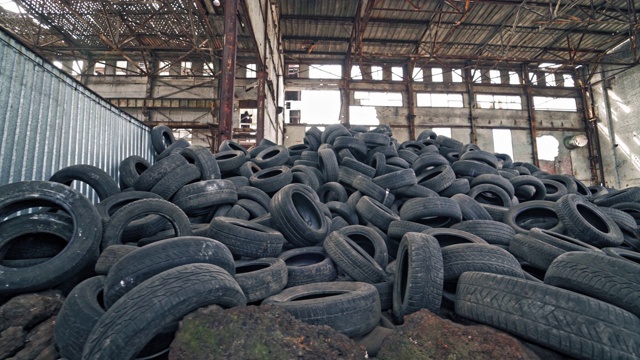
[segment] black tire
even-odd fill
[[[152,146],[157,154],[161,154],[170,145],[175,142],[175,138],[173,133],[171,129],[167,126],[162,125],[158,125],[151,129],[151,140]]]
[[[402,220],[398,220],[390,223],[387,233],[389,237],[397,239],[401,239],[406,233],[411,232],[421,232],[430,228],[429,226],[409,221]]]
[[[357,160],[350,158],[344,158],[340,164],[341,167],[346,167],[359,172],[366,176],[371,178],[375,176],[376,172],[376,169],[365,164]]]
[[[507,251],[498,247],[486,244],[458,244],[447,246],[442,248],[442,253],[444,268],[444,282],[456,282],[464,272],[474,271],[497,274],[521,278],[524,278],[524,273],[517,259]]]
[[[111,245],[122,243],[122,234],[127,225],[135,219],[148,215],[160,215],[170,222],[175,232],[175,236],[188,236],[192,234],[190,221],[186,214],[177,206],[167,201],[159,199],[145,199],[135,201],[124,206],[114,213],[105,227],[101,244],[101,250]]]
[[[418,184],[430,189],[436,192],[440,192],[451,186],[455,180],[456,176],[451,166],[447,165],[441,165],[425,171],[420,174],[417,178]]]
[[[529,231],[527,235],[568,252],[574,251],[602,252],[600,249],[572,237],[544,229],[534,228]]]
[[[218,153],[214,154],[214,156],[218,164],[219,168],[222,173],[234,171],[240,168],[247,160],[246,154],[239,150],[229,150],[227,151],[222,151]]]
[[[16,212],[30,208],[41,207],[56,207],[67,213],[71,218],[74,225],[72,235],[68,240],[67,245],[59,254],[45,262],[25,268],[13,268],[0,265],[0,272],[2,276],[0,287],[0,296],[48,289],[65,282],[95,262],[99,255],[99,246],[102,233],[102,225],[100,216],[94,206],[85,196],[69,187],[58,183],[46,181],[29,181],[9,184],[0,186],[0,219],[4,219]]]
[[[247,161],[239,167],[238,172],[240,175],[249,179],[253,175],[258,172],[262,170],[258,165],[251,161]]]
[[[546,188],[540,179],[530,175],[522,175],[509,179],[514,187],[516,196],[521,202],[525,201],[538,200],[544,200],[546,196]],[[525,186],[532,186],[535,190],[534,194],[530,194],[522,191],[518,188]]]
[[[441,198],[418,198],[407,200],[400,210],[400,219],[415,222],[433,227],[448,227],[455,223],[462,221],[462,215],[461,210],[458,204],[455,200],[439,197]]]
[[[633,262],[640,265],[640,252],[619,248],[603,248],[603,252],[609,256],[613,257],[627,261]]]
[[[245,199],[254,201],[258,203],[258,204],[269,212],[271,199],[269,195],[259,189],[249,186],[244,186],[246,187],[241,187],[237,189],[237,195],[238,199]]]
[[[593,201],[596,205],[606,207],[610,207],[614,205],[620,203],[633,202],[640,202],[640,187],[630,187],[623,190],[612,192],[595,198]]]
[[[385,189],[394,190],[406,186],[411,186],[416,184],[416,177],[413,169],[404,169],[402,170],[393,172],[378,176],[372,179],[373,182],[379,186]]]
[[[375,175],[373,176],[380,176],[386,173],[386,158],[384,154],[380,153],[374,153],[367,162],[369,166],[370,166],[375,169]]]
[[[484,174],[485,175],[480,175],[476,177],[471,181],[470,186],[473,187],[483,184],[490,184],[495,185],[503,189],[507,194],[507,198],[512,198],[515,194],[515,189],[512,183],[507,179],[502,176],[498,175]]]
[[[254,163],[263,169],[285,165],[289,159],[290,155],[288,149],[283,146],[277,145],[267,148],[259,153],[253,160]]]
[[[388,230],[389,224],[393,221],[400,220],[400,217],[378,201],[368,196],[364,196],[357,202],[356,209],[361,218],[379,228],[385,232]]]
[[[215,216],[213,217],[221,217],[225,216],[229,218],[232,218],[240,220],[249,221],[251,217],[251,214],[243,207],[236,204],[233,204],[230,209],[223,215],[220,213],[216,212]]]
[[[135,182],[133,188],[139,191],[150,191],[162,178],[184,165],[188,164],[187,160],[182,156],[178,154],[173,154],[158,162],[142,173]]]
[[[495,154],[494,154],[498,160],[499,164],[498,168],[503,168],[508,169],[506,168],[511,168],[513,164],[513,162],[512,157],[507,154],[497,153]]]
[[[509,210],[509,208],[495,205],[481,203],[481,205],[490,215],[494,221],[504,222],[503,221],[505,217],[505,216]]]
[[[344,203],[348,200],[348,196],[346,191],[340,183],[336,182],[328,182],[319,187],[317,193],[321,202],[325,203],[334,202],[339,202]]]
[[[636,274],[640,274],[640,265],[627,261],[608,256],[604,253],[574,252],[568,252],[556,258],[547,271],[544,279],[545,283],[573,291],[601,300],[626,310],[640,317],[640,304],[637,300],[637,294],[640,294],[640,280]]]
[[[220,179],[221,177],[221,172],[216,159],[209,149],[202,146],[193,145],[186,148],[182,149],[180,153],[188,162],[197,166],[201,174],[201,180]]]
[[[502,275],[468,272],[461,276],[458,282],[455,304],[455,312],[460,315],[488,325],[570,356],[583,359],[631,359],[640,357],[640,319],[628,312],[603,302],[577,293],[530,281]],[[593,331],[593,329],[607,329],[607,331]]]
[[[92,329],[104,313],[104,309],[100,306],[99,302],[106,277],[104,276],[94,276],[80,283],[69,293],[56,317],[54,332],[54,336],[55,342],[61,356],[66,359],[73,360],[80,360],[82,356],[82,351]]]
[[[497,169],[487,164],[469,160],[460,160],[454,162],[451,166],[457,176],[466,176],[473,177],[478,176],[484,174],[492,174],[497,175],[498,173]]]
[[[179,154],[181,150],[190,146],[190,144],[186,139],[182,138],[177,140],[171,144],[161,153],[157,155],[156,156],[155,160],[157,162],[171,155],[175,154]]]
[[[220,179],[218,180],[212,180],[202,181],[186,185],[179,190],[172,198],[172,202],[190,216],[196,216],[208,214],[215,205],[234,204],[238,201],[238,194],[235,186],[231,181]]]
[[[341,270],[355,280],[369,283],[371,284],[383,281],[385,277],[384,269],[368,254],[354,242],[346,236],[341,234],[337,231],[333,231],[325,240],[323,244],[325,250],[329,256]]]
[[[510,243],[508,251],[531,266],[542,271],[546,271],[553,261],[553,260],[567,251],[540,240],[523,234],[517,234]]]
[[[197,166],[189,163],[178,168],[164,177],[154,185],[150,192],[160,195],[163,199],[168,200],[179,190],[184,186],[190,183],[197,181],[201,178],[201,173]]]
[[[305,184],[312,188],[315,191],[317,191],[321,185],[325,183],[324,176],[320,170],[314,167],[301,165],[297,165],[293,167],[292,166],[291,170],[295,177],[295,173],[301,173],[307,176],[309,184]]]
[[[339,167],[335,152],[330,149],[323,149],[318,151],[319,158],[318,161],[318,167],[321,171],[323,175],[326,182],[339,182]]]
[[[471,188],[467,195],[475,200],[480,203],[499,206],[508,208],[512,206],[512,198],[508,194],[502,187],[495,185],[486,183],[477,185]]]
[[[458,178],[453,181],[447,188],[439,192],[439,195],[443,197],[452,197],[458,194],[467,194],[470,190],[470,185],[468,180],[464,178]]]
[[[283,252],[278,258],[283,260],[287,266],[288,276],[287,287],[293,287],[313,283],[334,281],[337,277],[337,269],[323,247],[305,247],[294,249]]]
[[[253,303],[279,293],[286,287],[288,279],[288,272],[286,264],[282,259],[274,258],[263,258],[259,259],[237,261],[235,265],[236,273],[235,278],[246,297],[248,303]]]
[[[119,166],[119,179],[120,189],[123,190],[133,187],[135,182],[142,173],[152,166],[151,163],[141,156],[134,155],[126,158],[122,160]]]
[[[419,197],[425,197],[425,198],[429,197],[436,198],[440,196],[438,193],[421,185],[416,184],[411,186],[403,187],[395,189],[393,193],[399,198],[407,198],[407,199]]]
[[[362,175],[358,175],[353,181],[352,186],[363,194],[372,198],[380,202],[385,204],[389,203],[388,199],[391,193],[387,190],[377,185],[370,179]]]
[[[83,182],[95,190],[98,197],[101,201],[108,197],[116,194],[120,192],[120,188],[113,178],[103,170],[97,167],[90,165],[72,165],[59,170],[52,175],[48,180],[70,186],[74,180]]]
[[[247,150],[241,145],[231,140],[225,140],[220,144],[218,148],[218,152],[231,151],[239,151],[247,155],[249,154]],[[262,146],[264,145],[269,146],[277,145],[266,139],[262,139],[265,141],[263,142],[261,141],[259,145]]]
[[[429,235],[417,233],[407,233],[403,237],[398,250],[396,262],[397,269],[394,280],[393,297],[393,314],[397,323],[403,323],[404,316],[425,308],[434,313],[438,314],[442,300],[443,284],[443,263],[441,249],[436,239]]]
[[[131,359],[164,327],[179,320],[187,314],[201,307],[216,304],[226,308],[245,305],[246,299],[236,281],[224,270],[216,265],[206,264],[190,264],[173,268],[154,276],[133,289],[125,295],[102,316],[90,334],[83,351],[83,359]]]
[[[445,165],[449,166],[450,163],[445,157],[438,153],[431,153],[427,152],[420,155],[413,163],[411,167],[419,175],[425,171],[435,167]]]
[[[94,270],[97,275],[107,275],[112,266],[125,256],[141,248],[129,245],[125,245],[115,244],[117,245],[112,245],[104,249],[101,253],[95,265]]]
[[[33,259],[52,258],[58,254],[66,247],[74,232],[74,226],[72,218],[63,213],[55,213],[48,212],[44,213],[36,213],[19,215],[0,222],[0,257],[3,260],[26,260]]]
[[[492,219],[489,213],[474,199],[467,195],[463,194],[456,194],[450,198],[454,200],[458,203],[462,213],[462,218],[464,221],[469,220],[490,220]]]
[[[616,223],[596,206],[581,196],[576,194],[568,194],[555,203],[555,209],[560,220],[570,234],[577,238],[582,240],[587,243],[600,248],[605,247],[619,246],[623,243],[624,239],[622,232]]]
[[[567,188],[560,182],[548,179],[542,179],[541,181],[544,185],[546,189],[546,195],[544,200],[551,201],[556,201],[562,197],[567,194]]]
[[[104,287],[104,301],[106,308],[109,308],[128,292],[148,279],[164,271],[183,265],[198,263],[212,264],[220,267],[230,274],[235,276],[235,265],[232,254],[226,246],[216,240],[203,237],[188,236],[190,237],[178,237],[159,241],[141,248],[125,256],[109,270]]]
[[[380,301],[377,289],[373,285],[359,282],[335,282],[329,283],[325,282],[304,285],[287,289],[280,293],[264,300],[263,304],[282,307],[296,318],[304,322],[314,325],[326,325],[349,337],[354,337],[366,334],[376,327],[381,318]]]
[[[494,168],[498,169],[498,161],[497,157],[493,154],[485,151],[479,150],[475,150],[477,151],[472,151],[462,152],[460,158],[461,161],[467,160],[480,162],[488,165]]]
[[[217,240],[226,245],[233,254],[253,258],[276,257],[281,253],[285,240],[281,233],[271,228],[250,221],[230,218],[226,217],[216,217],[210,222],[209,237]]]
[[[480,237],[470,233],[461,230],[457,230],[448,228],[432,228],[421,231],[421,233],[429,235],[433,237],[437,240],[440,247],[445,248],[443,247],[459,244],[482,244],[487,245],[488,243]]]
[[[558,175],[552,174],[554,175],[546,175],[542,178],[558,182],[565,186],[566,190],[567,188],[567,193],[573,194],[574,193],[578,193],[578,188],[576,180],[570,176],[566,175]]]
[[[454,225],[449,229],[461,230],[475,235],[481,238],[490,244],[508,246],[516,234],[515,230],[510,226],[501,222],[490,220],[467,220]]]
[[[384,238],[373,229],[368,227],[357,225],[345,227],[332,233],[327,239],[333,235],[336,239],[332,242],[338,242],[342,245],[345,241],[352,249],[340,246],[340,249],[346,249],[342,255],[348,256],[362,255],[366,260],[370,260],[364,256],[365,252],[376,263],[383,269],[388,265],[388,253]],[[340,267],[340,262],[335,263]],[[357,279],[356,277],[350,275],[352,278]],[[331,255],[332,254],[327,251]]]
[[[344,125],[338,124],[333,124],[335,125],[330,125],[325,128],[320,137],[322,143],[327,144],[333,144],[336,138],[342,136],[346,136],[351,137],[351,133],[349,131]]]
[[[289,243],[297,247],[312,246],[317,244],[324,240],[329,231],[329,223],[327,219],[321,211],[316,201],[306,189],[304,186],[297,184],[291,184],[286,186],[272,197],[271,206],[272,221],[277,230],[281,232]]]
[[[348,222],[349,225],[359,225],[359,219],[355,210],[355,209],[350,206],[344,202],[330,201],[332,202],[325,203],[331,212],[332,216],[337,215],[341,217]]]
[[[535,200],[522,203],[511,207],[504,216],[504,222],[512,227],[516,232],[525,234],[530,230],[535,227],[543,228],[552,231],[557,231],[563,224],[558,217],[559,215],[554,206],[553,202],[541,200]]]
[[[624,233],[637,234],[638,230],[638,226],[635,218],[630,214],[622,210],[616,208],[604,207],[599,207],[600,210],[611,218],[620,228]]]
[[[398,152],[398,157],[402,158],[404,160],[412,166],[412,165],[419,156],[418,154],[412,151],[403,149],[399,149]]]
[[[348,136],[342,136],[335,139],[333,143],[334,151],[339,152],[344,149],[349,150],[357,158],[364,158],[367,152],[367,146],[365,142],[357,138],[352,137]]]
[[[261,205],[255,201],[247,199],[239,199],[235,205],[241,207],[249,213],[249,220],[262,216],[268,213],[268,210]]]
[[[393,305],[393,276],[389,276],[391,277],[390,281],[387,281],[379,283],[373,284],[377,289],[380,300],[381,311],[385,311],[391,309]]]
[[[378,133],[366,132],[364,133],[358,133],[355,137],[363,141],[368,147],[372,147],[383,146],[390,144],[390,138],[386,134]]]
[[[274,193],[292,182],[293,177],[289,167],[283,165],[274,167],[266,168],[252,175],[249,180],[251,185],[267,193]]]

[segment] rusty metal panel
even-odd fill
[[[41,58],[5,33],[0,31],[0,185],[25,180],[46,180],[56,171],[64,167],[76,164],[90,164],[102,169],[118,180],[118,166],[121,160],[132,155],[139,155],[152,162],[154,153],[150,143],[150,131],[148,127],[83,86],[73,78]],[[86,186],[81,189],[91,197]]]

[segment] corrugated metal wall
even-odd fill
[[[117,169],[121,160],[131,155],[139,155],[151,161],[153,157],[149,129],[137,120],[112,105],[84,87],[74,79],[41,58],[0,30],[0,185],[25,180],[46,180],[56,171],[66,166],[78,164],[90,164],[105,170],[117,180]]]

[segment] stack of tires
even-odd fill
[[[154,127],[151,141],[157,154],[155,164],[135,155],[121,161],[117,181],[94,166],[78,165],[59,170],[49,180],[18,183],[1,186],[0,190],[0,297],[52,288],[61,288],[68,296],[56,322],[56,342],[63,358],[85,359],[149,357],[166,351],[181,317],[199,307],[213,303],[224,307],[265,304],[282,307],[304,322],[330,326],[350,337],[364,336],[378,325],[383,312],[388,312],[399,325],[406,316],[423,308],[439,314],[444,308],[575,358],[640,358],[640,233],[640,188],[618,190],[587,186],[571,176],[547,174],[529,163],[514,162],[508,155],[489,152],[425,130],[416,140],[398,144],[387,125],[370,129],[332,125],[321,131],[314,127],[307,131],[303,144],[287,148],[264,140],[250,151],[229,140],[221,144],[217,154],[174,137],[168,127]],[[84,182],[96,191],[99,201],[96,205],[68,186],[74,181]]]

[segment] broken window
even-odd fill
[[[299,76],[299,71],[300,67],[299,64],[289,64],[287,67],[287,77],[290,78],[298,78]]]
[[[94,68],[94,75],[105,75],[106,63],[103,61],[99,61],[95,63]]]
[[[246,69],[246,78],[256,78],[256,64],[247,64]]]
[[[314,79],[341,79],[342,67],[341,65],[319,65],[310,65],[309,74],[309,78]]]
[[[520,110],[522,109],[520,96],[503,95],[485,94],[476,94],[476,103],[478,108],[487,109],[507,109]]]
[[[206,76],[214,76],[214,66],[213,62],[208,62],[210,63],[204,63],[203,66],[203,75]]]
[[[575,112],[577,111],[577,107],[575,98],[546,97],[540,96],[534,96],[533,98],[534,106],[535,110],[552,111],[570,111]]]
[[[372,79],[375,80],[382,80],[383,78],[383,70],[381,66],[373,66],[371,67]]]
[[[536,138],[537,146],[537,153],[539,160],[554,161],[559,154],[559,141],[554,137],[550,135],[544,135]]]
[[[415,67],[413,70],[412,78],[414,81],[418,81],[420,82],[424,81],[424,76],[423,69],[418,67]]]
[[[490,83],[493,84],[501,84],[501,75],[500,70],[490,70],[489,73],[490,79]]]
[[[72,64],[72,75],[78,75],[82,74],[83,69],[84,65],[84,61],[80,60],[74,60]]]
[[[361,70],[359,66],[357,65],[353,66],[352,65],[351,71],[351,75],[350,75],[352,80],[361,80],[363,79]]]
[[[374,92],[354,91],[354,100],[359,101],[361,106],[385,106],[402,107],[402,94],[399,92]]]
[[[546,86],[556,87],[555,73],[545,73],[545,80]]]
[[[191,75],[193,74],[192,69],[192,62],[188,61],[184,61],[182,62],[181,63],[181,75],[186,76]]]
[[[392,73],[392,81],[402,81],[404,72],[402,67],[392,67],[391,71]]]
[[[432,82],[443,82],[443,69],[441,68],[431,68],[432,76]]]
[[[494,152],[499,153],[508,154],[513,160],[513,152],[512,135],[510,129],[492,129],[493,136]]]
[[[519,77],[517,73],[513,71],[509,71],[509,84],[514,85],[519,85],[520,83]]]
[[[446,136],[447,137],[451,138],[451,128],[447,127],[435,127],[431,129],[434,132],[438,135]]]
[[[126,61],[117,61],[116,64],[116,69],[115,74],[118,75],[126,75],[127,73],[127,68],[128,62]]]
[[[482,83],[482,77],[481,70],[479,69],[473,69],[471,74],[472,78],[472,81],[475,83]]]
[[[160,61],[159,64],[159,71],[160,69],[159,75],[162,76],[167,76],[171,73],[169,73],[170,62],[162,61]]]
[[[574,87],[575,85],[573,78],[574,77],[570,74],[563,74],[564,86],[565,87]]]
[[[417,107],[435,107],[458,108],[463,108],[463,98],[462,94],[458,93],[417,93]]]

